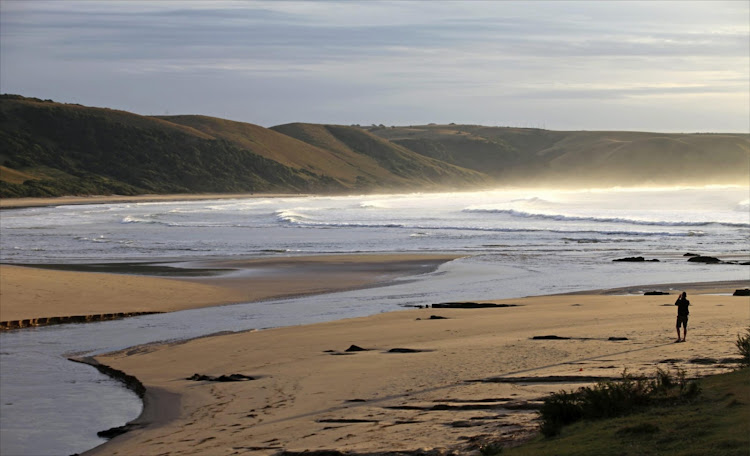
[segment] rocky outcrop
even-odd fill
[[[715,264],[723,262],[719,259],[714,257],[706,256],[694,256],[690,258],[689,257],[688,262],[696,262],[710,264]]]
[[[8,330],[51,325],[73,323],[85,323],[112,320],[136,316],[163,313],[161,312],[121,312],[115,313],[67,316],[45,317],[17,320],[0,321],[0,330]]]
[[[649,291],[644,293],[645,296],[663,295],[667,295],[671,294],[669,292],[655,291]]]
[[[499,307],[497,308],[506,307],[515,307],[519,305],[515,304],[506,304],[488,303],[466,302],[453,302],[449,303],[443,303],[433,304],[431,308],[456,308],[465,309],[484,308]]]
[[[636,257],[629,257],[611,260],[614,262],[659,262],[659,260],[657,259],[653,259],[647,260],[643,257],[640,256]]]
[[[186,378],[186,380],[197,381],[222,382],[235,382],[255,380],[255,377],[249,376],[242,374],[235,374],[216,376],[212,376],[194,373],[191,377]]]
[[[737,289],[733,294],[733,296],[750,296],[750,289]]]

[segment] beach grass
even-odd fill
[[[712,376],[700,380],[701,392],[695,399],[674,405],[659,405],[643,408],[631,415],[603,420],[584,420],[563,428],[558,436],[550,438],[540,436],[523,446],[505,449],[500,453],[506,456],[547,455],[599,455],[603,456],[650,455],[694,456],[712,454],[746,456],[750,450],[750,368],[746,367],[729,373]]]

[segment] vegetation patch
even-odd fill
[[[621,416],[631,412],[640,407],[657,404],[672,404],[687,401],[699,395],[700,389],[697,383],[686,380],[685,372],[679,369],[674,373],[658,368],[654,379],[637,378],[624,372],[620,380],[599,382],[594,387],[584,387],[572,392],[561,391],[546,398],[540,410],[542,433],[548,437],[558,435],[564,426],[582,420],[600,419]]]
[[[739,334],[735,343],[735,344],[741,357],[739,361],[742,365],[750,366],[750,327],[747,327],[745,335]]]
[[[619,392],[623,394],[628,391],[653,392],[643,397],[637,393],[631,399],[640,398],[646,403],[608,419],[585,417],[559,429],[557,434],[548,437],[541,435],[532,441],[514,448],[504,448],[502,455],[523,456],[549,454],[560,456],[584,455],[613,456],[659,455],[682,456],[705,454],[720,454],[724,456],[747,456],[750,445],[750,435],[747,431],[750,424],[750,407],[746,398],[750,397],[750,368],[743,368],[736,371],[688,382],[681,388],[681,374],[670,374],[644,382],[622,380],[590,388],[589,397],[600,397],[598,403],[605,404]],[[569,393],[554,396],[558,401],[563,397],[572,406],[562,407],[561,411],[580,416],[579,402]],[[608,405],[597,413],[612,412],[618,407]],[[696,387],[686,386],[696,383]]]

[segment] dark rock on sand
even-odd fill
[[[231,382],[246,381],[255,380],[255,377],[247,376],[243,374],[238,374],[222,375],[217,377],[194,373],[191,377],[186,378],[186,380],[197,381],[224,382]]]
[[[613,336],[608,338],[609,341],[623,341],[630,340],[626,337],[619,337]]]
[[[690,253],[686,253],[682,256],[687,257],[697,257],[701,255],[698,254]]]
[[[389,350],[388,349],[388,353],[419,353],[425,351],[425,350],[414,349],[406,348],[393,348]]]
[[[515,304],[505,304],[487,303],[465,302],[453,302],[449,303],[443,303],[433,304],[431,308],[459,308],[463,309],[486,308],[490,308],[515,307],[519,305]]]
[[[717,360],[712,358],[694,358],[688,361],[692,364],[709,365],[718,364]]]
[[[353,352],[364,351],[368,351],[368,349],[363,348],[356,345],[352,345],[344,351],[349,352]]]
[[[733,296],[750,296],[750,289],[737,289],[733,294]]]
[[[611,260],[614,262],[659,262],[659,260],[657,259],[646,260],[644,257],[638,256],[640,257],[629,257]]]
[[[658,295],[667,295],[671,294],[668,292],[654,291],[650,291],[644,293],[645,296]]]
[[[555,335],[544,335],[542,336],[533,336],[532,339],[535,340],[568,340],[572,338],[568,337],[564,337]]]
[[[721,260],[717,258],[708,256],[695,256],[688,259],[688,262],[697,262],[711,264],[721,263]]]
[[[682,360],[680,359],[676,359],[668,358],[670,359],[665,359],[658,362],[661,363],[668,363],[673,364],[682,362]]]

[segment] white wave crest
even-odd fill
[[[750,223],[736,223],[730,222],[708,221],[691,222],[682,220],[673,222],[667,221],[654,221],[632,218],[581,216],[558,214],[537,213],[521,211],[510,209],[467,208],[462,211],[466,213],[477,213],[504,214],[519,218],[524,218],[561,221],[579,221],[599,223],[612,223],[651,226],[680,227],[678,226],[707,226],[715,223],[719,225],[741,227],[750,227]]]

